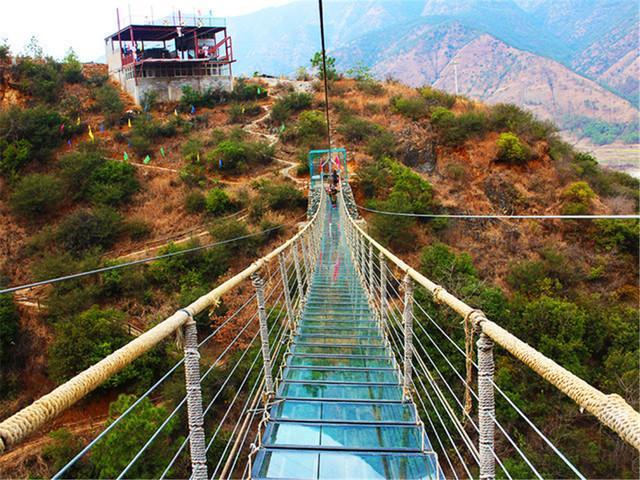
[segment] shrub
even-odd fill
[[[193,214],[200,213],[204,211],[206,206],[206,199],[205,195],[201,192],[196,190],[188,192],[185,198],[185,207],[188,213]]]
[[[64,138],[60,133],[60,128],[65,119],[56,112],[41,106],[23,109],[15,107],[0,112],[0,168],[3,174],[8,175],[18,172],[31,160],[43,161],[48,159]]]
[[[0,62],[4,62],[8,60],[11,55],[11,51],[10,46],[7,42],[7,39],[3,39],[2,43],[0,45]]]
[[[17,86],[20,91],[29,96],[34,100],[51,104],[56,103],[62,90],[63,82],[62,71],[61,65],[51,58],[44,60],[34,60],[27,58],[23,58],[14,66],[14,75],[17,80]]]
[[[501,133],[496,143],[498,148],[497,159],[499,161],[517,164],[522,164],[527,162],[530,158],[530,153],[528,148],[514,133]]]
[[[300,114],[292,136],[300,145],[309,146],[321,141],[326,134],[326,122],[323,114],[318,111],[305,111]]]
[[[276,183],[277,182],[262,181],[257,187],[260,194],[265,200],[270,209],[276,210],[296,208],[304,208],[306,205],[306,199],[303,193],[290,184],[282,182]]]
[[[367,137],[371,137],[377,134],[382,130],[380,126],[361,118],[353,116],[343,116],[340,126],[338,127],[338,131],[345,136],[346,140],[350,142],[359,143],[366,139]]]
[[[492,130],[512,132],[531,141],[544,140],[551,140],[558,129],[551,122],[538,120],[531,112],[526,111],[515,105],[511,104],[498,104],[491,108],[489,116],[490,126]]]
[[[135,409],[134,414],[128,416],[102,440],[96,445],[90,461],[94,464],[97,478],[115,478],[129,463],[131,459],[131,452],[136,451],[141,443],[144,443],[155,434],[156,430],[165,420],[169,413],[164,407],[154,405],[147,397]],[[129,471],[131,476],[135,478],[152,478],[158,476],[165,466],[166,462],[165,452],[176,442],[180,442],[181,438],[176,433],[178,417],[169,420],[157,436],[147,451],[132,467]],[[120,395],[116,401],[112,402],[109,408],[109,424],[122,415],[134,402],[136,396]],[[176,476],[170,471],[169,476]]]
[[[82,64],[79,61],[77,56],[73,50],[69,49],[63,61],[62,70],[63,77],[66,82],[71,83],[79,83],[84,80]]]
[[[250,84],[243,78],[237,78],[235,81],[232,93],[232,98],[237,101],[254,101],[262,98],[266,98],[269,92],[263,86],[256,84]]]
[[[588,212],[590,208],[591,202],[595,197],[595,194],[588,184],[582,180],[571,184],[564,189],[561,195],[563,199],[567,201],[563,211],[567,214],[583,214]]]
[[[82,447],[82,442],[79,437],[75,435],[66,428],[61,428],[48,433],[52,442],[44,446],[42,453],[52,471],[58,471],[64,467],[76,454]],[[69,476],[89,477],[88,473],[80,473],[80,469],[84,471],[88,466],[81,461],[75,464],[67,474],[72,474]]]
[[[460,284],[460,277],[468,279],[477,277],[477,272],[473,264],[471,256],[466,252],[456,255],[447,245],[438,242],[424,248],[421,253],[420,269],[426,276],[434,281],[447,285],[454,283]]]
[[[133,121],[133,127],[131,131],[131,146],[138,155],[143,156],[151,153],[154,148],[153,141],[160,138],[165,138],[174,136],[177,132],[177,127],[178,123],[174,120],[163,123],[161,123],[149,115],[141,115]]]
[[[111,309],[102,310],[95,306],[74,317],[60,320],[55,327],[56,333],[54,341],[49,352],[49,372],[56,381],[61,382],[101,360],[110,353],[125,344],[129,339],[124,328],[124,313]],[[109,386],[115,386],[133,378],[133,366],[129,366],[108,380]]]
[[[13,348],[18,338],[19,328],[19,316],[15,305],[11,295],[0,295],[0,362],[6,367],[0,370],[0,400],[9,392],[11,384],[10,370],[9,365],[13,355]]]
[[[235,103],[230,106],[229,112],[229,123],[239,123],[244,121],[248,117],[253,117],[261,113],[262,109],[258,104],[254,103]]]
[[[148,90],[143,93],[140,103],[143,109],[143,111],[148,112],[154,110],[157,104],[158,94],[158,90]]]
[[[80,199],[89,200],[95,204],[100,204],[116,206],[129,199],[133,194],[139,190],[140,186],[135,177],[135,170],[132,165],[122,162],[111,160],[105,160],[101,151],[89,146],[88,147],[66,155],[60,160],[61,175],[65,182],[68,191],[72,193],[74,199]]]
[[[219,242],[235,239],[249,235],[249,231],[246,223],[240,220],[234,219],[222,219],[213,223],[209,230],[213,238]],[[255,248],[255,237],[250,237],[231,242],[224,245],[225,250],[231,255],[241,254],[246,255],[251,254]]]
[[[384,86],[380,83],[372,79],[362,79],[356,81],[356,88],[360,91],[367,95],[372,96],[380,96],[384,94],[385,90]]]
[[[149,237],[152,231],[152,226],[147,222],[141,219],[131,219],[124,222],[123,227],[123,232],[127,234],[132,240],[137,241],[142,240]]]
[[[290,117],[293,112],[301,111],[311,107],[313,98],[311,94],[305,93],[299,93],[291,92],[276,101],[271,110],[270,117],[272,122],[278,124],[284,123]]]
[[[466,174],[463,165],[451,163],[445,167],[445,173],[447,177],[453,180],[459,181],[464,179]]]
[[[439,136],[440,142],[446,145],[453,146],[461,145],[466,141],[473,136],[478,136],[482,134],[486,131],[487,123],[486,118],[483,114],[476,112],[467,112],[457,116],[449,110],[443,107],[435,107],[432,112],[431,117],[431,122]]]
[[[100,87],[96,93],[96,104],[97,106],[103,114],[107,125],[112,125],[117,124],[124,112],[124,104],[117,89],[113,86],[109,84],[106,84]]]
[[[374,135],[370,137],[367,143],[367,153],[377,160],[387,157],[393,158],[397,152],[397,142],[394,134],[386,130],[381,129]]]
[[[40,174],[33,174],[24,177],[20,180],[10,198],[10,204],[13,211],[16,215],[27,218],[32,216],[36,217],[50,213],[54,211],[62,201],[64,197],[63,183],[58,179],[50,175]]]
[[[407,216],[399,216],[379,214],[374,214],[371,224],[375,238],[395,249],[401,251],[411,250],[415,245],[414,238],[410,231],[415,227],[416,222],[415,218]],[[389,212],[406,213],[411,213],[410,199],[408,194],[404,192],[392,192],[385,201],[371,201],[367,205],[371,208]]]
[[[62,222],[58,228],[57,235],[58,240],[64,249],[76,255],[80,254],[91,248],[98,247],[107,248],[114,244],[122,229],[122,218],[118,213],[108,207],[103,207],[92,211],[83,210],[75,212],[70,215]]]
[[[200,158],[204,152],[204,147],[202,142],[198,139],[189,139],[183,144],[182,149],[182,155],[184,159],[192,163],[198,163]]]
[[[427,104],[423,97],[411,97],[409,98],[401,96],[395,96],[391,98],[390,103],[394,111],[415,121],[419,120],[427,116],[428,112]]]
[[[219,89],[210,88],[202,92],[198,92],[189,86],[184,86],[182,89],[182,95],[179,104],[180,111],[187,112],[191,111],[192,106],[197,108],[200,107],[208,107],[210,108],[220,104],[226,103],[230,99],[231,95],[223,90]]]
[[[595,224],[597,228],[596,241],[599,247],[609,250],[616,248],[637,256],[640,242],[640,222],[636,220],[601,219],[603,220],[596,220]]]
[[[438,90],[428,86],[417,89],[420,94],[425,100],[429,107],[442,107],[450,109],[455,105],[456,100],[456,96],[440,90]]]
[[[232,207],[232,203],[228,195],[223,189],[219,188],[213,188],[207,193],[206,197],[205,204],[207,212],[213,215],[218,215],[227,211]]]
[[[274,153],[274,148],[263,142],[248,142],[231,138],[220,142],[214,150],[207,155],[207,162],[222,170],[237,172],[243,171],[251,165],[268,163],[272,161]],[[219,160],[222,160],[222,167],[219,166]]]

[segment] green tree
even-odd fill
[[[318,76],[322,81],[325,77],[324,67],[323,63],[322,52],[316,52],[311,60],[311,67],[318,71]],[[327,72],[326,78],[329,80],[335,80],[337,77],[337,71],[335,66],[336,62],[336,59],[330,56],[326,56],[326,66]]]
[[[223,189],[219,188],[213,188],[207,193],[206,197],[205,204],[207,212],[213,215],[218,215],[223,213],[227,211],[232,207],[232,203],[228,195]]]
[[[66,428],[61,428],[49,433],[52,442],[44,447],[42,452],[50,467],[51,471],[56,472],[62,468],[76,455],[78,451],[82,449],[82,443],[79,437],[75,435]],[[78,466],[82,463],[81,461],[72,468],[71,472],[66,472],[68,477],[73,471],[75,477],[78,473]],[[77,476],[81,477],[90,476],[85,473]]]
[[[98,247],[107,248],[112,245],[120,234],[122,229],[122,217],[115,211],[107,207],[103,207],[92,210],[81,210],[73,213],[66,218],[59,226],[56,235],[61,246],[66,250],[78,256],[90,249]]]
[[[81,83],[84,79],[83,72],[83,68],[76,54],[71,47],[67,52],[67,53],[63,60],[62,72],[65,80],[70,83]]]
[[[564,189],[561,195],[566,202],[563,208],[563,213],[568,215],[577,214],[587,214],[590,209],[592,200],[595,198],[595,194],[587,182],[579,181],[571,184]]]
[[[157,407],[146,397],[136,408],[134,412],[126,417],[103,439],[93,449],[91,459],[98,478],[116,478],[128,464],[142,445],[147,442],[157,429],[167,417],[169,412],[164,407]],[[173,417],[162,430],[148,449],[145,455],[141,456],[127,474],[132,478],[157,478],[162,472],[167,462],[166,452],[170,450],[172,445],[180,445],[182,437],[175,435],[178,417]],[[135,397],[130,395],[120,395],[116,401],[112,402],[109,408],[109,425],[117,418],[135,401]]]
[[[10,198],[10,204],[12,209],[15,214],[25,218],[37,217],[51,213],[58,207],[64,197],[63,184],[59,179],[50,175],[40,174],[32,174],[24,177],[20,180]]]

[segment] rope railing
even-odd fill
[[[272,281],[280,293],[276,302],[268,296],[262,302],[274,302],[272,307],[286,303],[288,307],[285,313],[289,317],[300,312],[310,284],[311,270],[315,264],[322,232],[324,208],[318,207],[307,223],[291,238],[273,250],[186,307],[179,310],[138,337],[21,410],[0,422],[0,453],[6,449],[16,445],[30,434],[42,427],[75,403],[86,396],[134,361],[173,335],[179,334],[192,323],[195,316],[218,305],[222,298],[238,289],[250,285],[252,277],[266,275],[268,294]],[[198,350],[211,340],[216,340],[217,333],[234,318],[236,323],[256,298],[255,292],[238,310],[226,316],[226,320],[200,343],[196,343],[191,347],[199,357]],[[139,405],[143,398],[147,398],[172,374],[184,365],[185,375],[190,368],[182,358],[147,391],[123,412],[122,417],[126,417]],[[196,372],[197,385],[191,385],[187,377],[187,398],[191,389],[200,390],[199,384],[217,364],[219,357],[203,376]],[[99,436],[99,440],[116,426],[120,420],[116,419]],[[234,344],[223,345],[223,353],[227,354]],[[75,457],[75,461],[88,452],[86,447]],[[252,311],[256,312],[262,307],[254,303]],[[320,207],[324,202],[324,192],[320,193]],[[295,318],[288,318],[287,322],[289,326],[295,322]],[[200,406],[198,416],[202,417],[202,405],[199,399]],[[193,420],[191,410],[189,415],[190,427]],[[263,350],[263,361],[268,350]],[[284,301],[286,287],[288,300]],[[189,441],[194,441],[190,431]],[[138,456],[132,460],[132,465],[137,460]],[[122,475],[127,474],[128,465]],[[65,468],[59,474],[65,473]]]
[[[400,362],[412,359],[403,345],[405,341],[402,294],[394,287],[402,284],[403,275],[428,293],[435,303],[449,307],[474,329],[484,343],[488,342],[489,348],[495,343],[559,390],[634,447],[640,450],[640,415],[617,394],[604,394],[487,318],[484,313],[471,307],[411,267],[370,236],[365,230],[363,219],[355,219],[347,205],[355,203],[346,197],[343,188],[340,193],[340,213],[359,279],[368,294],[371,305],[384,322],[388,337],[395,341],[396,360]],[[484,437],[485,444],[480,443],[480,460],[485,462],[484,470],[491,469],[495,460],[504,469],[500,460],[495,454],[493,443],[494,426],[537,478],[541,477],[537,469],[495,416],[494,389],[499,398],[505,399],[509,408],[516,412],[577,477],[584,478],[575,467],[495,383],[492,377],[487,377],[490,387],[484,387],[484,397],[481,391],[476,392],[465,377],[455,368],[440,349],[439,351],[461,382],[462,392],[482,410],[481,404],[491,409],[482,411],[485,416],[479,425],[472,423],[478,437]],[[438,383],[445,385],[444,391],[462,408],[464,417],[468,405],[464,407],[439,372],[419,338],[411,348],[414,361],[413,370],[420,380],[412,382],[414,386],[421,381],[420,376],[425,377],[427,385],[434,386]],[[479,377],[487,373],[463,349],[450,339],[467,363],[460,371],[475,369]],[[415,309],[431,321],[437,323],[427,313],[424,307],[417,303]],[[411,319],[416,328],[425,331],[418,315],[412,315]],[[485,477],[481,466],[481,478],[493,478],[494,472]],[[445,449],[443,457],[452,466]],[[445,399],[439,395],[435,394],[437,401]],[[391,323],[396,326],[394,332],[390,331]],[[488,405],[486,395],[490,393],[491,397]],[[440,333],[447,334],[438,325]]]

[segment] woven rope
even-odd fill
[[[495,433],[495,426],[494,422],[495,414],[495,403],[493,381],[495,366],[494,367],[493,350],[494,342],[485,334],[481,334],[477,342],[478,350],[478,395],[479,399],[478,414],[480,470],[480,479],[489,480],[495,478],[494,442]]]

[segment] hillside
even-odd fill
[[[104,66],[82,66],[70,57],[61,63],[43,59],[25,59],[17,66],[2,66],[0,125],[0,256],[1,284],[8,285],[57,276],[161,253],[175,253],[191,246],[248,235],[244,241],[0,298],[1,355],[1,417],[17,410],[238,271],[293,232],[305,217],[307,150],[326,145],[320,83],[258,78],[237,81],[233,94],[187,92],[183,102],[137,109],[104,75]],[[559,138],[553,126],[512,105],[489,105],[429,88],[418,90],[394,81],[376,82],[367,69],[358,69],[357,78],[331,81],[331,114],[334,143],[348,148],[354,191],[359,205],[397,213],[632,213],[638,210],[638,182],[626,175],[601,169],[593,157],[573,150]],[[421,271],[599,388],[618,393],[635,406],[639,398],[637,377],[638,222],[493,221],[423,221],[363,212],[372,234]],[[579,415],[566,399],[515,368],[501,355],[498,379],[516,399],[525,399],[538,425],[559,424],[547,433],[590,476],[637,477],[637,457],[617,439],[602,434],[589,416]],[[180,355],[171,341],[52,424],[87,440],[107,420],[110,407],[121,393],[141,392]],[[78,443],[42,431],[0,464],[0,476],[48,476],[78,448]],[[203,335],[251,294],[244,292],[198,320]],[[180,390],[171,384],[154,401],[160,406],[171,405]],[[522,433],[529,454],[545,464],[548,455]],[[78,476],[95,477],[95,459],[86,459]],[[238,331],[234,322],[223,332],[222,341]],[[448,327],[454,336],[462,333],[458,319]],[[220,398],[213,411],[224,411],[228,399]],[[548,476],[558,477],[563,473],[550,463]],[[446,62],[436,58],[433,67],[446,72]],[[158,476],[152,465],[139,476]],[[220,347],[214,344],[204,354],[213,355]]]
[[[638,114],[638,91],[637,76],[639,19],[636,2],[624,0],[598,1],[565,1],[515,2],[511,0],[467,0],[454,3],[441,0],[390,1],[379,2],[329,2],[326,8],[328,49],[337,58],[339,68],[345,71],[361,62],[370,67],[380,80],[389,75],[413,86],[433,84],[457,51],[474,40],[488,36],[533,64],[533,68],[520,70],[519,77],[527,86],[548,85],[547,70],[552,70],[554,86],[568,97],[585,98],[601,106],[613,103],[615,112],[623,111],[622,118],[610,115],[605,109],[586,107],[580,102],[573,106],[543,103],[535,107],[541,115],[571,129],[576,135],[590,138],[598,143],[613,143],[616,139],[637,144],[634,122]],[[231,30],[237,40],[239,71],[250,74],[254,71],[290,75],[307,63],[317,48],[317,36],[314,29],[317,13],[310,2],[294,3],[230,20]],[[475,62],[471,77],[482,77],[488,91],[506,90],[504,97],[524,107],[531,108],[532,102],[523,101],[521,89],[491,72],[503,68],[490,61],[482,65]],[[268,33],[256,27],[263,21],[272,26]],[[450,82],[439,82],[440,87],[455,92]],[[492,101],[489,96],[480,91],[478,99]],[[474,96],[478,91],[471,89],[463,92]],[[606,131],[604,138],[595,131]]]

